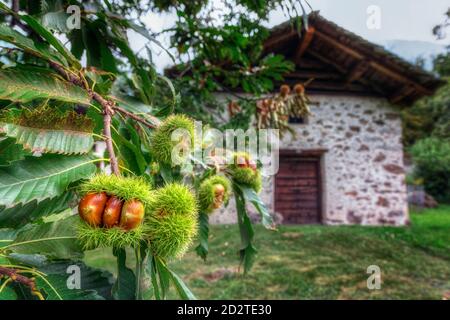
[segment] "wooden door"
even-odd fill
[[[275,211],[283,215],[283,222],[290,224],[313,224],[321,222],[321,200],[320,157],[307,157],[296,154],[280,154],[280,161],[279,170],[275,180]]]

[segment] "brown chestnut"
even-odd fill
[[[118,198],[114,196],[111,196],[107,202],[104,210],[103,217],[103,223],[104,227],[110,228],[119,224],[122,209],[123,203],[123,201]]]
[[[89,193],[84,196],[81,200],[78,207],[78,211],[81,218],[89,224],[93,226],[100,226],[102,223],[102,218],[105,205],[108,199],[107,194],[103,192],[101,193]]]
[[[144,217],[144,211],[145,213],[144,205],[139,200],[133,199],[125,202],[123,206],[120,221],[120,226],[126,230],[130,230],[136,228],[142,221]]]
[[[225,189],[223,185],[221,184],[215,184],[213,188],[214,192],[214,197],[213,208],[216,209],[221,207],[223,203],[225,194]]]

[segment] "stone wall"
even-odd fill
[[[401,135],[401,121],[397,111],[383,99],[363,97],[352,97],[321,95],[316,95],[310,97],[314,104],[311,107],[313,115],[308,119],[307,124],[293,126],[298,135],[295,139],[288,134],[283,139],[279,148],[301,150],[324,148],[327,149],[322,159],[322,170],[323,206],[322,219],[324,224],[403,225],[408,223],[408,212]],[[214,223],[233,223],[237,220],[232,199],[229,207],[213,214],[210,220]],[[273,177],[265,177],[263,190],[261,196],[272,212],[274,206]]]

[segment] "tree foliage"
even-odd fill
[[[450,142],[450,47],[448,47],[446,52],[438,55],[434,60],[434,72],[447,81],[433,96],[425,98],[419,101],[412,107],[403,111],[403,129],[404,141],[409,151],[412,155],[416,166],[414,175],[423,181],[426,191],[435,197],[440,201],[450,201],[449,197],[450,191],[449,187],[450,175],[449,150]],[[450,10],[449,8],[444,22],[433,29],[433,33],[440,38],[444,38],[446,30],[449,26],[448,19],[450,16]]]
[[[117,260],[117,276],[85,266],[81,261],[84,250],[77,235],[78,216],[73,214],[80,197],[80,186],[101,170],[100,163],[108,164],[113,174],[119,176],[138,176],[158,190],[151,190],[161,202],[151,202],[150,209],[162,207],[161,213],[182,211],[172,193],[162,191],[175,185],[188,184],[195,191],[204,179],[217,174],[227,175],[232,182],[237,204],[238,223],[242,242],[240,253],[244,271],[248,272],[255,258],[256,248],[252,242],[254,233],[245,204],[252,203],[261,215],[263,224],[272,227],[270,215],[254,190],[236,180],[229,168],[207,165],[198,159],[193,172],[187,172],[163,162],[152,146],[152,137],[160,128],[162,120],[178,110],[202,116],[209,107],[221,108],[211,92],[239,88],[246,92],[261,95],[272,89],[272,83],[293,66],[277,56],[263,57],[262,43],[268,31],[260,25],[274,7],[282,7],[289,16],[297,16],[300,9],[304,9],[301,2],[237,0],[233,3],[225,3],[225,12],[215,21],[208,19],[211,14],[207,1],[103,1],[15,0],[8,3],[0,2],[1,21],[0,30],[1,49],[0,72],[0,272],[0,296],[21,299],[122,299],[165,298],[171,284],[184,299],[196,298],[180,278],[168,266],[169,260],[152,248],[153,243],[144,238],[134,246],[136,265],[133,271],[126,264],[128,251],[121,247],[113,247],[113,253]],[[172,36],[171,46],[177,50],[176,64],[181,72],[173,82],[155,70],[152,49],[146,44],[147,55],[136,53],[130,47],[128,32],[138,32],[151,43],[161,46],[153,33],[134,17],[150,11],[172,11],[177,15],[176,24],[168,31]],[[65,271],[71,266],[77,266],[90,276],[83,280],[82,289],[68,290]],[[255,110],[254,101],[240,97],[243,113],[232,125],[246,126]],[[208,238],[208,219],[202,211],[199,218],[201,256],[206,259]],[[80,28],[68,28],[68,5],[77,5],[81,15]],[[171,236],[172,228],[163,229],[161,219],[150,232],[162,238]],[[100,156],[91,149],[94,141],[105,141],[107,152]]]

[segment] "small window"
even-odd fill
[[[306,117],[300,117],[290,116],[288,121],[289,121],[290,124],[306,124],[307,122],[307,121]]]

